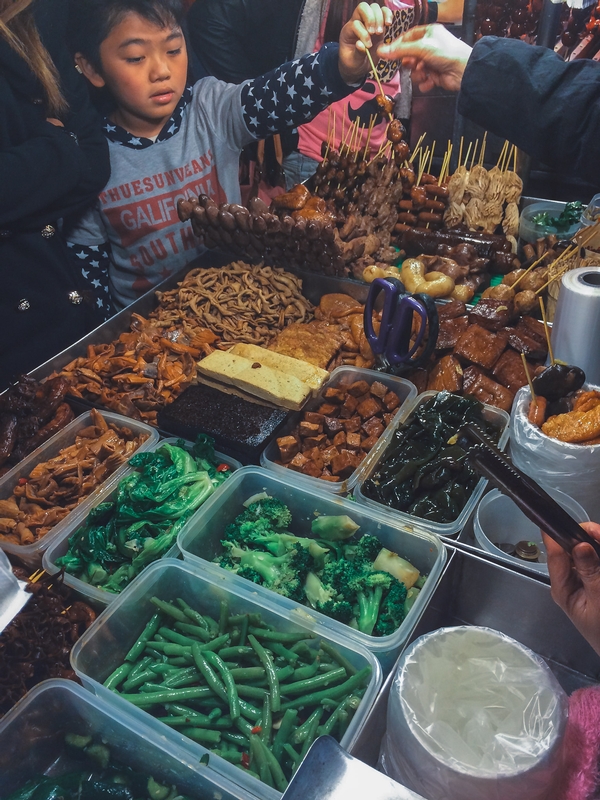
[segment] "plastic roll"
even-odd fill
[[[600,384],[600,349],[598,345],[600,338],[600,267],[587,267],[570,271],[563,278],[552,331],[551,340],[555,358],[579,367],[585,371],[587,383]]]

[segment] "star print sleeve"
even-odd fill
[[[331,104],[354,92],[359,86],[350,86],[343,81],[338,68],[338,44],[328,42],[318,52],[287,63],[270,72],[243,85],[241,92],[243,117],[247,128],[254,139],[261,139],[274,133],[306,123]]]
[[[98,245],[82,245],[68,242],[69,254],[70,259],[77,273],[84,292],[93,305],[99,317],[103,317],[105,320],[116,313],[110,294],[108,270],[110,258],[109,253],[109,243]]]

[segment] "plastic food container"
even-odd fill
[[[29,455],[0,479],[0,499],[9,499],[19,479],[28,477],[36,465],[57,456],[61,450],[74,444],[78,432],[92,424],[92,416],[89,411],[80,415]],[[70,528],[74,519],[85,513],[96,503],[100,492],[120,478],[128,466],[124,464],[50,531],[36,542],[23,546],[10,543],[0,539],[0,548],[17,557],[29,567],[37,567],[41,565],[43,553],[64,531]],[[107,423],[129,428],[134,434],[146,433],[148,437],[135,452],[143,452],[151,449],[159,439],[158,431],[148,425],[108,411],[100,411]]]
[[[529,204],[521,213],[519,231],[519,237],[526,242],[534,243],[537,239],[551,234],[555,234],[561,239],[569,239],[576,233],[580,226],[580,222],[573,223],[568,229],[558,231],[554,226],[542,226],[533,222],[533,217],[541,213],[548,212],[553,218],[558,218],[567,204],[546,200]]]
[[[477,509],[473,523],[475,538],[481,548],[506,562],[548,575],[547,564],[527,561],[506,553],[496,545],[500,543],[516,544],[521,541],[531,541],[536,543],[545,556],[545,552],[539,528],[531,522],[511,499],[494,489],[482,499]],[[581,505],[567,495],[557,490],[548,490],[549,494],[578,522],[589,522],[589,517]]]
[[[368,472],[354,490],[356,501],[373,509],[377,509],[381,513],[388,513],[406,529],[412,530],[415,525],[440,536],[452,537],[461,531],[480,499],[487,484],[487,480],[481,477],[471,496],[457,519],[448,523],[438,523],[418,517],[382,504],[367,497],[362,493],[362,486],[376,468],[378,464],[385,454],[383,450],[379,455],[377,463],[373,464]],[[484,416],[487,421],[500,427],[502,432],[499,439],[498,446],[501,451],[505,448],[509,435],[508,425],[510,418],[506,412],[497,408],[484,404]],[[418,396],[397,422],[390,434],[389,441],[393,438],[393,434],[401,424],[407,421],[416,408],[426,402],[439,392],[433,391],[426,391]]]
[[[156,781],[169,785],[174,784],[193,800],[251,800],[251,796],[208,766],[200,764],[151,731],[134,718],[70,681],[57,679],[43,682],[31,691],[0,720],[0,800],[6,798],[37,774],[61,775],[69,771],[69,762],[61,757],[64,734],[97,735],[103,738],[120,763],[153,776]]]
[[[348,493],[367,472],[385,446],[394,425],[401,415],[406,403],[414,399],[417,394],[416,387],[407,380],[372,370],[347,366],[341,366],[334,370],[315,400],[309,402],[302,412],[315,410],[325,401],[323,397],[325,390],[364,379],[371,386],[375,381],[379,381],[397,394],[401,402],[391,423],[357,469],[346,480],[336,483],[305,475],[294,471],[275,463],[279,453],[276,440],[272,441],[261,454],[260,464],[280,475],[293,474],[295,479],[315,488],[339,494]],[[278,437],[287,436],[299,422],[297,416],[286,424],[282,430],[278,432]]]
[[[54,574],[60,571],[60,567],[56,565],[55,560],[67,553],[69,539],[85,522],[87,515],[92,508],[102,503],[110,501],[114,498],[118,489],[117,482],[113,481],[94,497],[94,501],[87,506],[83,511],[79,510],[76,517],[74,516],[71,524],[63,529],[60,535],[54,538],[50,546],[44,554],[43,567],[50,574]],[[64,576],[64,583],[76,591],[84,598],[96,607],[104,607],[110,604],[118,595],[88,584],[65,571]],[[241,467],[240,462],[215,451],[216,458],[221,462],[228,465],[233,472]],[[180,440],[176,438],[170,438],[156,441],[146,451],[153,452],[164,444],[174,444]],[[135,471],[130,466],[119,474],[119,480]],[[176,544],[167,552],[166,556],[176,556],[179,552]]]
[[[389,515],[383,516],[346,499],[294,482],[294,473],[280,476],[256,467],[246,467],[237,472],[226,484],[222,492],[208,501],[189,521],[178,537],[178,544],[185,560],[201,565],[223,579],[243,588],[251,586],[258,596],[287,610],[292,618],[302,620],[305,625],[321,625],[347,641],[368,649],[380,660],[384,672],[390,671],[395,659],[425,608],[441,574],[446,558],[446,551],[439,539],[417,525],[410,532],[402,529]],[[396,632],[386,637],[370,636],[259,585],[250,584],[247,580],[212,563],[212,559],[223,552],[220,542],[224,530],[244,509],[243,504],[248,498],[263,491],[286,504],[292,513],[292,532],[302,536],[311,536],[310,526],[316,512],[325,515],[349,515],[360,527],[360,532],[376,535],[384,546],[408,560],[423,573],[429,576],[404,622]]]
[[[102,683],[122,661],[156,609],[148,600],[152,595],[171,602],[179,597],[202,612],[218,617],[221,600],[227,601],[233,614],[260,612],[265,623],[282,632],[306,631],[308,635],[316,634],[315,648],[319,637],[331,643],[358,669],[370,665],[372,674],[363,698],[341,742],[342,747],[347,749],[355,739],[381,686],[381,671],[377,660],[366,650],[317,624],[312,626],[310,619],[304,620],[263,595],[235,584],[226,572],[215,575],[199,566],[166,559],[152,564],[116,600],[97,620],[77,643],[72,652],[71,663],[85,687],[112,704],[123,713],[129,713],[132,720],[148,726],[167,746],[186,751],[189,758],[197,763],[209,751],[105,688]],[[278,800],[282,795],[211,752],[209,763],[216,772],[264,800]]]

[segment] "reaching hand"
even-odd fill
[[[584,543],[576,545],[570,555],[548,536],[542,533],[548,556],[548,568],[551,581],[551,591],[553,599],[572,621],[575,626],[600,656],[600,559],[591,545]],[[590,522],[581,525],[594,540],[600,541],[600,524]]]
[[[355,10],[351,19],[342,29],[339,42],[339,71],[344,81],[349,84],[359,83],[370,70],[370,63],[365,54],[366,50],[372,48],[373,60],[377,61],[377,48],[383,42],[386,28],[392,23],[393,15],[391,10],[376,3],[361,2]]]
[[[412,68],[412,80],[425,93],[436,86],[449,91],[459,91],[465,67],[472,51],[469,46],[455,37],[443,25],[435,24],[411,29],[389,44],[380,45],[377,52],[379,57],[388,60],[401,60],[404,66]]]

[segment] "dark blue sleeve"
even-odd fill
[[[464,74],[458,104],[459,112],[498,136],[508,139],[533,157],[561,171],[570,171],[595,184],[600,184],[600,64],[586,59],[565,63],[553,51],[514,40],[485,37],[476,44]]]
[[[110,260],[109,253],[109,244],[99,245],[83,245],[67,242],[71,262],[75,267],[86,292],[90,295],[99,316],[104,316],[105,321],[117,312],[113,304],[110,292],[108,269]]]
[[[242,101],[244,120],[249,131],[258,139],[264,138],[274,133],[298,126],[311,120],[332,103],[342,99],[360,87],[346,85],[339,72],[338,63],[339,45],[328,42],[318,52],[287,63],[268,73],[245,84],[242,89]]]

